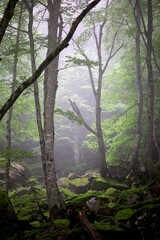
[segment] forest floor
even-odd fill
[[[7,237],[6,231],[0,231],[3,240],[55,240],[53,239],[62,240],[101,240],[105,239],[110,240],[128,239],[145,240],[160,240],[160,178],[157,178],[153,181],[149,183],[143,184],[140,182],[133,181],[129,184],[124,183],[120,183],[114,180],[108,179],[103,179],[97,174],[91,172],[87,175],[79,176],[72,174],[66,178],[62,178],[58,180],[59,187],[66,204],[66,212],[53,222],[50,222],[46,219],[49,219],[45,196],[45,190],[41,185],[41,184],[35,181],[36,198],[29,186],[13,190],[10,194],[10,198],[13,207],[18,217],[19,226],[15,233],[11,234]],[[43,215],[42,217],[37,210],[37,200],[40,205]]]

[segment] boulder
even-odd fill
[[[125,168],[120,166],[110,166],[108,167],[109,173],[112,179],[122,182],[124,181],[127,175],[129,170],[127,169],[129,168]]]
[[[18,185],[23,186],[25,186],[26,182],[26,181],[25,177],[22,176],[26,176],[26,171],[24,167],[20,164],[16,162],[15,162],[11,164],[9,176],[9,187],[10,189],[14,188]],[[4,165],[3,168],[1,165],[0,170],[0,179],[1,179],[0,183],[0,187],[2,187],[3,189],[5,178],[5,169]]]
[[[79,176],[79,175],[74,173],[70,173],[67,178],[70,180],[75,180],[73,179],[81,178],[81,176]]]

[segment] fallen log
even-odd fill
[[[91,224],[87,218],[84,211],[79,211],[79,216],[78,214],[79,221],[83,228],[87,234],[89,238],[89,239],[94,240],[102,240],[100,236],[96,230]]]

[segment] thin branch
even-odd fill
[[[94,81],[92,70],[90,65],[88,63],[87,65],[89,73],[90,79],[91,84],[94,96],[96,96],[97,93],[96,92]],[[76,45],[78,49],[81,54],[85,59],[85,60],[89,62],[90,61],[88,57],[85,53],[77,43],[74,39],[72,39],[73,41]]]
[[[17,31],[24,32],[22,33],[27,33],[28,35],[28,31],[20,29],[17,28],[9,24],[8,26]]]
[[[135,11],[136,7],[137,6],[133,6],[132,2],[129,0],[129,2],[132,8],[133,8],[133,12],[137,26],[142,38],[145,45],[146,45],[146,40],[141,30],[140,26],[137,21],[136,10]],[[139,4],[139,1],[137,0],[135,4],[137,4],[137,5],[140,15],[142,22],[142,23],[144,30],[145,35],[147,38],[147,30],[145,24],[144,18],[142,13],[141,8]]]
[[[83,120],[83,124],[89,132],[93,133],[97,138],[97,132],[90,127],[84,119],[80,111],[75,102],[73,102],[70,98],[69,101],[73,110],[76,114],[78,117],[79,117]]]
[[[102,75],[104,73],[109,63],[109,62],[116,54],[123,46],[123,44],[121,44],[121,46],[117,48],[113,53],[113,51],[115,44],[116,39],[119,31],[122,25],[123,21],[123,19],[121,23],[121,24],[118,28],[113,38],[110,50],[109,55],[104,66],[102,70]]]

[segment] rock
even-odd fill
[[[77,186],[71,183],[69,183],[69,189],[73,192],[77,194],[83,194],[87,192],[89,189],[90,191],[90,183],[84,184],[86,185]]]
[[[92,178],[93,176],[93,178],[98,177],[100,177],[100,175],[99,171],[94,171],[90,170],[86,172],[82,177]]]
[[[16,162],[15,162],[10,165],[13,167],[10,167],[9,180],[9,188],[11,189],[16,187],[18,183],[19,184],[22,186],[25,186],[26,184],[26,180],[23,176],[23,175],[26,176],[26,171],[24,167],[20,164]],[[1,179],[0,183],[0,187],[2,187],[3,189],[5,178],[5,167],[0,167],[0,179]]]
[[[67,188],[69,184],[69,182],[67,178],[65,177],[61,177],[63,178],[59,178],[57,182],[58,186],[59,187],[63,188]]]
[[[129,198],[127,202],[129,204],[127,205],[137,204],[143,201],[143,195],[137,192],[134,192],[136,193],[132,193],[134,194]]]
[[[79,175],[74,173],[70,173],[67,178],[70,180],[75,180],[73,179],[81,178],[81,176],[79,176]]]
[[[128,173],[128,168],[126,168],[119,166],[108,166],[109,173],[112,179],[122,182],[124,181]]]
[[[160,204],[156,204],[151,207],[149,205],[146,207],[140,209],[134,214],[133,215],[129,221],[130,227],[131,227],[133,232],[137,232],[142,240],[160,240],[160,227],[159,229],[160,223]]]

